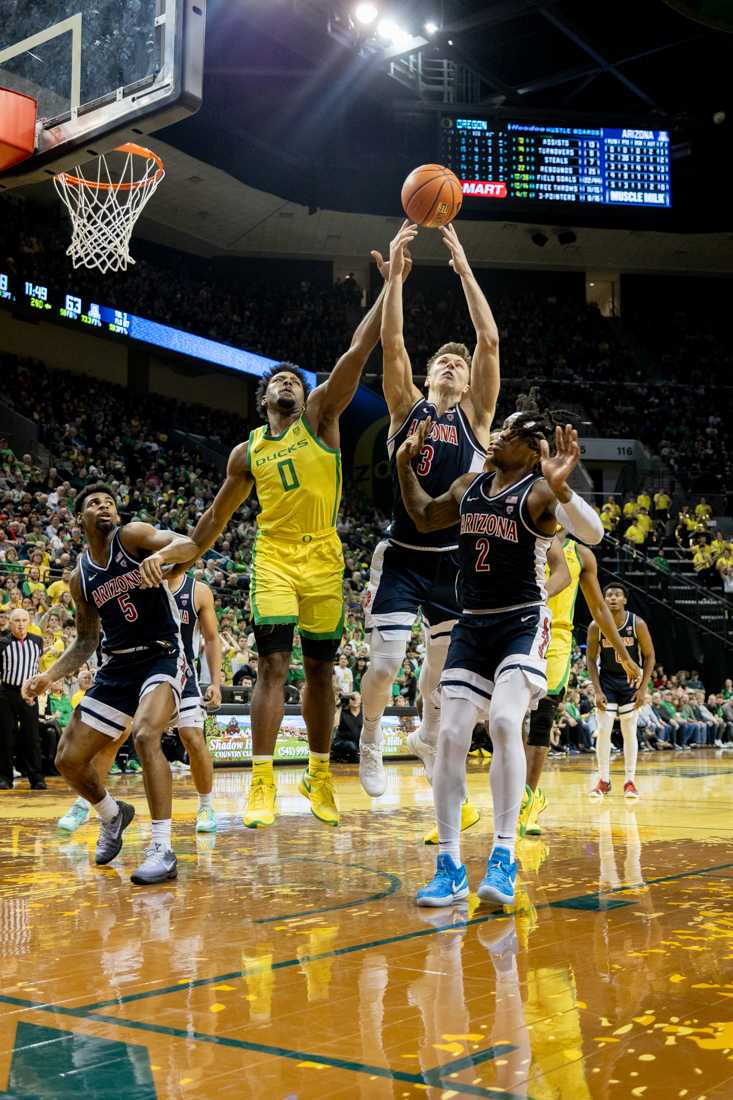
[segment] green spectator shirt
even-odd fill
[[[48,698],[47,717],[57,719],[60,725],[64,727],[70,722],[73,713],[70,699],[66,694],[56,695],[51,693]]]

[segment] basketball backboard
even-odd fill
[[[0,175],[0,190],[45,179],[58,172],[173,123],[198,110],[202,93],[206,0],[32,0],[5,0],[0,28],[0,85],[37,99],[38,113],[35,155]]]

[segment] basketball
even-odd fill
[[[406,215],[411,221],[425,227],[436,228],[446,225],[454,220],[460,211],[463,199],[461,184],[456,176],[450,169],[438,164],[427,164],[415,168],[404,181],[401,192],[401,202]]]

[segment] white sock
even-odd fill
[[[212,804],[212,793],[206,794],[199,794],[199,808],[210,807]]]
[[[491,763],[490,774],[495,828],[494,845],[508,849],[513,859],[517,824],[526,782],[526,758],[522,738],[523,719],[531,701],[531,689],[521,670],[515,670],[501,677],[495,687],[490,707],[489,728],[494,750]]]
[[[637,726],[638,720],[638,710],[619,717],[623,739],[625,774],[625,782],[635,780],[638,752]]]
[[[360,737],[360,742],[370,744],[381,746],[382,742],[381,725],[382,714],[380,713],[375,719],[368,718],[364,714],[362,731]]]
[[[460,866],[462,861],[460,851],[461,813],[465,784],[465,763],[473,729],[479,712],[477,707],[468,701],[448,695],[443,698],[440,733],[433,777],[433,798],[438,827],[440,852],[448,852],[456,865]]]
[[[107,824],[111,822],[117,814],[119,810],[119,806],[116,800],[106,791],[104,798],[97,803],[92,805],[94,810],[103,823]]]
[[[165,819],[163,820],[152,820],[152,842],[161,844],[165,850],[171,849],[171,837],[172,823],[171,819]]]
[[[84,809],[89,810],[92,804],[87,800],[80,796],[75,800],[74,804]]]
[[[606,782],[610,782],[611,735],[615,717],[614,713],[606,711],[597,711],[598,724],[596,742],[596,752],[600,779]]]

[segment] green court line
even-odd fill
[[[455,1092],[497,1100],[526,1100],[503,1090],[451,1081],[449,1086],[445,1084],[445,1076],[517,1050],[511,1044],[499,1044],[462,1059],[418,1073],[414,1073],[283,1047],[227,1037],[123,1018],[50,1004],[41,1004],[15,997],[0,994],[0,1002],[66,1017],[102,1023],[144,1032],[195,1041],[298,1061],[307,1061],[330,1067],[399,1081],[410,1084],[449,1087]]]
[[[310,862],[333,865],[341,868],[358,869],[375,875],[386,880],[388,884],[388,888],[381,892],[328,906],[303,910],[294,913],[253,920],[255,924],[267,924],[293,920],[334,911],[352,908],[373,902],[381,900],[394,894],[400,890],[402,885],[401,879],[396,875],[387,872],[383,872],[358,864],[343,864],[336,860],[310,859],[306,857],[288,857],[299,862]]]
[[[272,963],[273,971],[329,958],[334,958],[353,953],[433,935],[450,928],[455,929],[466,928],[493,920],[506,918],[507,914],[501,909],[488,914],[459,921],[452,921],[441,926],[418,929],[384,938],[333,949],[315,954]],[[109,1007],[117,1007],[138,1001],[185,991],[215,983],[240,979],[246,975],[241,969],[205,978],[197,979],[182,985],[163,987],[81,1006],[79,1011],[94,1011]],[[645,880],[644,885],[649,886],[733,868],[733,862],[671,874],[654,879]],[[572,902],[579,903],[588,898],[599,898],[633,889],[634,885],[626,884],[604,891],[542,903],[534,908],[538,911],[555,908],[561,900],[566,908]]]

